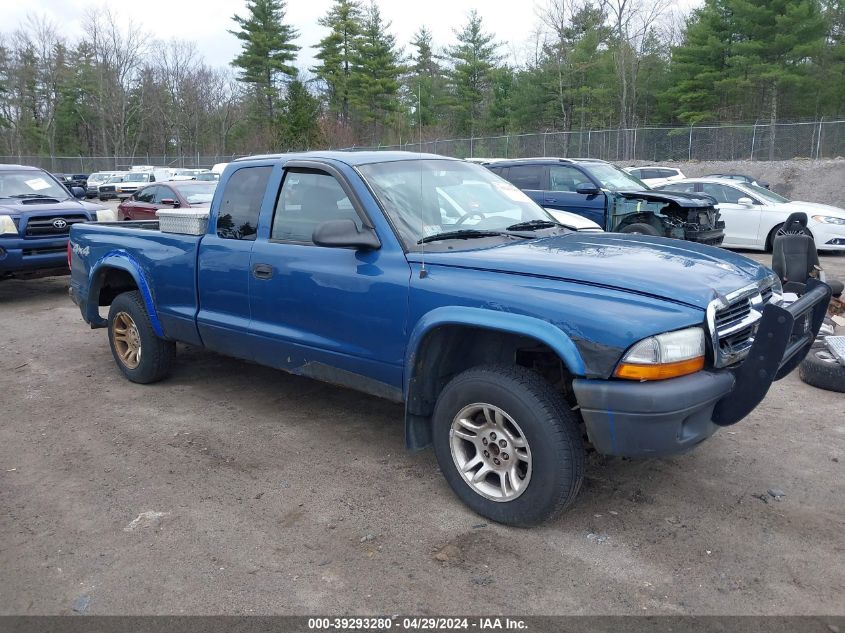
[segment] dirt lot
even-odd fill
[[[66,295],[66,278],[0,282],[0,534],[0,614],[90,613],[293,614],[319,613],[722,614],[845,614],[845,427],[842,395],[810,388],[793,375],[775,385],[761,407],[740,424],[722,431],[689,455],[658,461],[590,460],[586,485],[576,505],[559,520],[537,529],[518,530],[487,523],[458,503],[439,474],[431,451],[408,455],[403,448],[402,409],[394,404],[194,349],[180,348],[178,368],[172,378],[153,387],[130,384],[114,368],[104,330],[88,330]],[[823,258],[827,269],[845,278],[845,256]],[[767,490],[780,488],[786,495],[777,502]]]

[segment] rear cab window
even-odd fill
[[[261,205],[272,170],[271,166],[241,167],[229,178],[225,186],[216,222],[216,234],[223,239],[230,239],[254,241],[256,237],[259,216]]]

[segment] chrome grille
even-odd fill
[[[762,284],[747,287],[715,300],[708,305],[707,315],[712,341],[714,360],[716,367],[724,367],[741,361],[748,353],[753,343],[765,304],[780,297],[775,297],[771,279]]]

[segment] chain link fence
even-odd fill
[[[638,128],[519,134],[458,139],[440,139],[396,145],[344,148],[348,150],[401,150],[432,153],[462,158],[518,158],[544,156],[596,158],[612,161],[668,161],[789,160],[797,158],[821,159],[845,156],[845,120],[796,123],[676,127],[642,127]]]
[[[133,165],[150,165],[158,167],[181,168],[204,168],[209,169],[215,164],[229,162],[245,155],[241,154],[221,155],[151,155],[145,154],[130,156],[54,156],[22,155],[0,156],[0,164],[19,164],[39,167],[53,173],[88,174],[99,171],[129,170]]]
[[[461,158],[516,158],[546,156],[598,158],[611,161],[666,161],[775,160],[836,158],[845,156],[845,120],[794,123],[675,127],[644,127],[625,129],[585,130],[566,132],[549,132],[454,139],[439,139],[401,144],[342,148],[346,150],[401,150],[432,153]],[[55,173],[88,173],[129,168],[133,165],[150,165],[180,168],[209,168],[217,163],[229,162],[242,155],[143,155],[103,157],[67,156],[0,156],[0,163],[13,163],[37,166]]]

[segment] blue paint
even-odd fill
[[[87,322],[97,325],[96,297],[88,296],[93,276],[106,264],[125,270],[135,278],[157,335],[302,374],[360,376],[362,385],[384,385],[384,392],[406,392],[415,362],[428,335],[439,327],[462,325],[525,336],[550,346],[573,375],[607,380],[625,349],[647,336],[704,323],[704,308],[717,292],[726,294],[771,274],[765,267],[736,254],[687,242],[621,234],[561,234],[531,239],[479,240],[477,244],[442,242],[423,253],[411,247],[407,253],[357,168],[370,162],[417,160],[418,154],[318,152],[236,160],[224,172],[211,205],[208,233],[202,236],[172,234],[132,227],[93,224],[73,227],[71,237],[75,246],[71,285]],[[340,179],[362,222],[374,228],[382,247],[368,251],[271,240],[271,230],[276,203],[291,160],[313,161]],[[260,192],[260,209],[254,241],[226,239],[216,235],[217,217],[234,173],[254,167],[271,167],[265,191]],[[256,278],[251,271],[256,264],[271,271],[269,278]]]

